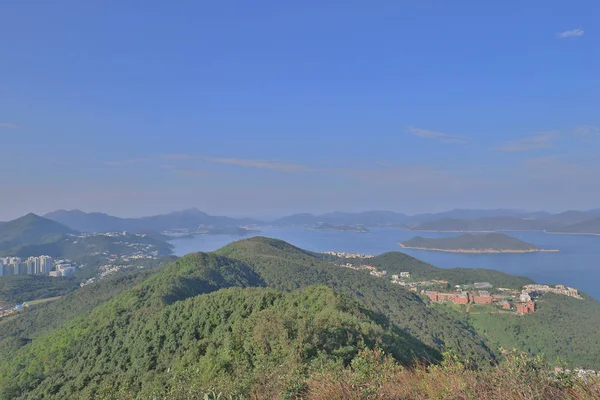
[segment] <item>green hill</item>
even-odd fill
[[[46,214],[45,217],[58,222],[73,229],[84,232],[104,232],[127,231],[139,233],[184,229],[189,230],[195,230],[202,226],[207,230],[217,232],[226,229],[233,234],[242,234],[246,231],[232,229],[242,225],[257,224],[261,222],[252,219],[244,218],[239,219],[220,216],[212,216],[197,209],[192,208],[167,214],[138,218],[121,218],[102,213],[88,213],[78,210],[59,210]]]
[[[596,218],[591,220],[590,220],[567,226],[563,228],[553,230],[553,232],[567,233],[580,234],[593,234],[600,235],[600,218]]]
[[[460,350],[466,358],[485,364],[491,356],[480,337],[468,328],[430,309],[416,296],[386,282],[355,271],[344,271],[284,242],[262,238],[254,238],[231,245],[218,254],[197,253],[186,256],[154,273],[135,286],[122,292],[110,300],[69,320],[40,336],[29,330],[27,338],[13,331],[9,346],[0,346],[0,383],[6,398],[22,392],[28,394],[23,398],[35,398],[45,395],[49,398],[91,397],[108,385],[142,393],[148,388],[167,390],[163,381],[166,370],[178,371],[185,375],[192,369],[199,383],[216,383],[219,377],[251,375],[262,365],[267,369],[277,368],[284,356],[287,363],[293,357],[301,357],[296,366],[301,370],[304,363],[324,357],[344,363],[358,351],[357,345],[371,347],[376,343],[389,351],[397,360],[408,362],[414,357],[431,360],[439,359],[441,350],[452,347]],[[270,298],[290,299],[288,312],[271,311],[257,324],[227,319],[241,311],[236,303],[249,313],[254,306],[247,304],[246,296],[260,299],[261,308],[269,308]],[[228,331],[223,318],[231,324],[233,331],[272,328],[276,337],[265,342],[275,358],[265,364],[261,361],[265,350],[256,343],[236,342],[247,337],[223,336]],[[328,284],[332,289],[315,289],[287,294],[271,291],[235,291],[235,300],[228,294],[221,294],[220,289],[269,286],[287,293],[292,289],[305,288],[317,284]],[[190,334],[185,330],[170,331],[191,321],[204,321],[206,329],[190,324]],[[283,352],[279,349],[288,347],[303,351]],[[212,373],[206,369],[211,365],[221,365]],[[235,253],[239,258],[225,257],[222,253]],[[347,295],[356,299],[356,303],[343,300]],[[216,308],[211,304],[222,302],[224,308]],[[308,317],[296,318],[307,311]],[[306,331],[311,326],[315,333]],[[181,356],[174,360],[173,353]]]
[[[16,247],[37,244],[51,243],[59,240],[65,235],[75,233],[74,231],[59,223],[33,214],[27,214],[26,216],[4,223],[0,227],[0,251],[12,249]]]
[[[338,267],[313,254],[279,240],[258,237],[233,243],[216,252],[190,254],[168,265],[151,270],[127,274],[83,288],[55,302],[34,307],[9,324],[0,321],[0,398],[45,399],[82,398],[201,398],[210,389],[243,398],[296,398],[302,393],[311,393],[311,386],[319,376],[344,380],[345,373],[360,392],[379,379],[392,379],[402,364],[439,362],[444,351],[453,350],[470,368],[488,366],[494,357],[476,324],[446,307],[431,307],[415,294],[385,279],[375,278],[364,272]],[[426,274],[438,273],[436,268],[400,253],[389,253],[369,260],[376,264]],[[579,335],[590,335],[596,323],[593,318],[589,324],[584,324]],[[510,279],[491,270],[489,278]],[[598,309],[591,305],[587,312],[598,313]],[[513,277],[515,285],[526,281]],[[589,361],[597,353],[590,348]],[[323,398],[320,394],[304,398]]]
[[[400,243],[400,247],[406,248],[452,252],[482,253],[523,252],[534,252],[539,251],[534,245],[506,235],[497,233],[489,233],[491,234],[480,235],[464,234],[456,237],[438,238],[425,238],[418,236],[404,242]]]
[[[0,307],[4,304],[9,304],[22,303],[28,301],[65,295],[79,287],[79,282],[71,278],[55,278],[47,276],[31,275],[19,275],[17,276],[8,276],[0,278]]]
[[[429,309],[419,296],[385,280],[373,278],[366,273],[337,267],[321,260],[314,255],[282,241],[261,237],[255,237],[250,239],[235,242],[217,251],[218,254],[242,261],[253,268],[264,280],[268,287],[289,291],[308,286],[322,284],[360,301],[363,305],[382,315],[424,344],[440,351],[450,348],[460,349],[463,356],[481,364],[486,364],[493,356],[483,343],[483,339],[472,332],[470,328],[454,320]]]
[[[492,313],[484,311],[469,314],[469,318],[476,330],[487,337],[493,348],[501,346],[506,349],[517,348],[535,354],[544,354],[549,360],[554,361],[559,358],[573,367],[600,369],[600,355],[596,349],[600,349],[600,303],[588,296],[584,296],[584,301],[564,296],[549,294],[545,294],[536,303],[536,312],[525,317],[519,317],[509,314]]]
[[[489,282],[495,287],[511,288],[520,290],[523,286],[534,283],[530,278],[511,275],[498,271],[487,269],[457,268],[439,268],[410,256],[400,252],[389,252],[367,260],[368,264],[377,267],[378,269],[388,271],[388,275],[399,274],[402,272],[409,272],[413,280],[447,280],[451,286],[458,285],[468,285],[477,282]]]

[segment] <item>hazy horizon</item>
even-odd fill
[[[196,209],[212,216],[222,216],[236,218],[248,218],[266,222],[276,219],[297,214],[310,214],[318,216],[331,213],[344,213],[379,212],[392,212],[409,216],[416,216],[426,214],[435,214],[453,211],[512,211],[528,213],[545,212],[552,214],[557,214],[568,211],[598,211],[599,208],[594,208],[579,210],[572,209],[552,211],[540,209],[516,209],[502,207],[489,209],[475,208],[471,209],[463,208],[442,209],[440,210],[412,213],[395,210],[371,209],[366,209],[353,211],[341,210],[330,210],[322,212],[313,212],[300,210],[284,214],[270,215],[261,215],[226,213],[213,213],[198,207],[188,207],[181,209],[169,210],[152,214],[113,214],[109,212],[95,210],[69,209],[60,208],[42,212],[35,212],[31,211],[4,219],[0,218],[0,222],[4,222],[22,217],[31,213],[42,216],[55,211],[80,211],[86,213],[99,213],[121,218],[140,218],[166,214]]]

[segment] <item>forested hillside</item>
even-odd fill
[[[438,279],[447,280],[452,286],[456,285],[471,284],[475,282],[490,282],[493,286],[507,288],[520,289],[525,285],[535,283],[529,278],[516,276],[493,270],[485,269],[459,268],[440,268],[433,266],[401,252],[389,252],[367,260],[368,264],[376,267],[382,270],[387,270],[389,274],[398,274],[401,272],[410,272],[412,278],[416,280],[427,280]]]
[[[8,276],[0,278],[0,306],[7,304],[21,303],[32,300],[65,295],[79,288],[79,282],[72,278],[61,277],[55,278],[47,276],[25,275],[19,275],[17,276]]]
[[[0,225],[0,252],[12,249],[12,248],[34,244],[39,244],[55,242],[67,234],[76,232],[54,221],[40,217],[34,214],[29,214],[25,216],[12,221],[7,222]]]
[[[511,314],[488,313],[484,311],[470,314],[470,319],[477,331],[488,338],[491,346],[495,348],[500,346],[506,349],[517,348],[535,354],[544,354],[549,360],[554,361],[560,359],[573,367],[593,368],[600,371],[600,355],[596,349],[600,349],[600,303],[588,296],[584,296],[583,300],[552,294],[545,294],[536,303],[537,308],[536,312],[525,317],[516,317]]]
[[[495,355],[468,319],[428,305],[417,295],[384,279],[375,278],[363,272],[337,267],[313,254],[278,240],[256,237],[231,244],[214,253],[195,253],[153,270],[126,274],[81,289],[53,303],[37,307],[8,324],[0,323],[0,398],[49,399],[203,398],[210,389],[237,398],[323,398],[322,378],[343,389],[346,375],[351,381],[362,382],[355,390],[363,396],[385,388],[385,382],[377,380],[376,373],[384,380],[400,379],[404,366],[410,368],[416,361],[423,369],[438,373],[427,364],[442,362],[442,353],[452,351],[455,355],[443,361],[471,375],[474,368],[485,369],[496,363]],[[378,263],[393,261],[395,268],[435,272],[435,268],[411,258],[390,253],[373,260]],[[536,376],[527,382],[545,394],[560,389]],[[501,392],[498,381],[490,379],[490,390]],[[583,332],[593,329],[595,322],[591,321]],[[475,390],[465,383],[464,391]]]

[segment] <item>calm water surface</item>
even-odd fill
[[[402,249],[395,243],[407,240],[417,235],[425,237],[446,237],[460,235],[453,233],[414,232],[393,228],[374,228],[368,233],[305,230],[289,227],[284,228],[264,227],[258,235],[282,239],[298,247],[314,251],[339,251],[372,254],[377,255],[390,251],[400,251],[442,268],[462,267],[467,268],[486,268],[529,277],[540,283],[563,284],[575,287],[600,300],[600,236],[566,235],[554,235],[537,232],[506,232],[511,236],[521,239],[543,249],[559,249],[560,253],[490,254],[462,254]],[[212,235],[171,241],[178,256],[197,251],[212,251],[240,238],[235,236]]]

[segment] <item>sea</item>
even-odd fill
[[[250,236],[263,236],[280,239],[303,249],[320,252],[325,251],[336,251],[377,255],[392,251],[399,251],[441,268],[486,268],[531,278],[538,283],[553,284],[562,284],[577,288],[600,301],[600,236],[556,234],[548,234],[541,232],[502,232],[508,235],[533,244],[540,249],[559,250],[558,253],[548,252],[505,254],[471,254],[402,249],[397,243],[419,236],[433,238],[457,236],[461,233],[431,232],[418,232],[395,228],[370,228],[370,232],[364,233],[346,231],[322,230],[307,230],[297,227],[261,227],[259,231],[255,232]],[[216,250],[234,241],[242,239],[238,236],[218,235],[202,235],[191,238],[184,238],[171,241],[176,255],[181,256],[188,253],[202,251],[207,252]]]

